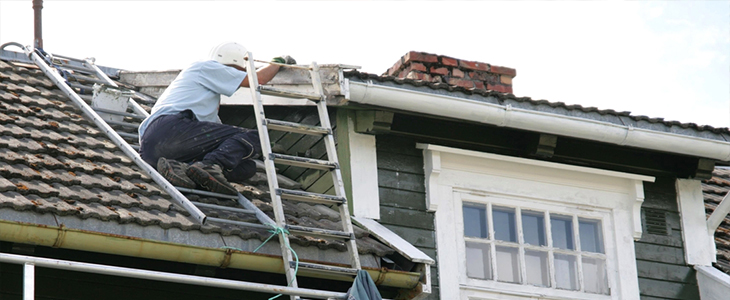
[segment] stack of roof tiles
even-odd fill
[[[84,220],[91,218],[120,224],[135,223],[144,226],[158,226],[164,228],[178,228],[184,231],[218,232],[222,235],[237,235],[244,239],[265,239],[271,235],[266,230],[210,225],[200,226],[181,208],[171,202],[169,197],[100,131],[82,115],[80,111],[42,72],[33,66],[18,66],[0,60],[0,210],[17,214],[32,212],[57,216],[74,216]],[[285,202],[284,207],[289,224],[339,229],[339,215],[327,206]],[[394,251],[368,237],[366,232],[359,229],[356,233],[359,252],[384,256]],[[273,217],[268,194],[251,185],[237,185],[242,193],[267,214]],[[320,248],[346,250],[343,242],[305,237],[295,237],[292,242],[304,246],[315,246]],[[202,210],[211,216],[257,223],[255,217],[207,209]],[[233,201],[192,195],[188,195],[191,200],[222,205],[237,206]]]
[[[712,178],[704,181],[702,185],[706,212],[709,217],[722,200],[730,191],[730,168],[725,168],[719,167],[714,170]],[[715,240],[717,252],[717,262],[715,266],[724,272],[730,275],[730,214],[725,216],[724,220],[717,229],[715,233]]]

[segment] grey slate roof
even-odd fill
[[[712,178],[703,181],[702,185],[706,214],[709,217],[722,200],[730,191],[730,169],[719,167],[714,170]],[[716,257],[717,261],[715,267],[730,275],[730,214],[725,217],[715,233],[715,241],[717,253]]]
[[[427,81],[383,75],[378,75],[351,70],[344,72],[346,78],[356,81],[366,81],[371,80],[377,84],[426,92],[466,98],[478,101],[500,105],[545,112],[594,120],[639,128],[672,133],[722,141],[730,141],[730,129],[724,127],[720,128],[692,123],[683,123],[676,121],[668,121],[661,118],[652,118],[645,116],[636,116],[627,111],[621,112],[609,109],[600,109],[593,107],[584,107],[580,105],[570,105],[560,102],[552,102],[545,100],[534,100],[528,97],[518,97],[513,94],[474,88],[467,89],[462,87],[441,82],[437,83]]]
[[[200,226],[181,208],[171,202],[169,197],[104,135],[82,116],[80,110],[40,71],[32,66],[18,67],[0,60],[0,218],[25,221],[50,217],[59,225],[64,222],[74,223],[80,229],[94,231],[100,228],[113,228],[132,224],[137,232],[178,229],[192,239],[210,233],[220,234],[227,242],[226,237],[263,241],[271,235],[267,230],[210,225]],[[285,202],[284,207],[289,224],[313,225],[340,230],[338,214],[327,206]],[[253,178],[250,185],[236,185],[239,190],[256,205],[273,218],[272,211],[264,177],[260,175]],[[365,231],[359,229],[356,233],[359,253],[381,256],[392,254],[393,250],[369,237]],[[346,251],[345,243],[338,241],[307,237],[294,237],[293,244],[317,249]],[[211,216],[257,223],[254,216],[201,209]],[[195,195],[187,195],[191,200],[222,205],[237,206],[233,201]]]

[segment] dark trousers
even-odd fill
[[[218,164],[223,168],[225,177],[231,182],[240,182],[253,176],[256,171],[255,163],[251,158],[261,151],[259,138],[257,131],[234,126],[209,122],[198,121],[189,109],[177,114],[160,116],[150,123],[141,139],[140,152],[142,159],[152,166],[156,168],[157,160],[162,157],[188,163],[205,160]]]

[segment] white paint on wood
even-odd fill
[[[701,182],[699,180],[685,179],[677,179],[676,184],[678,199],[677,198],[682,224],[682,232],[685,251],[685,258],[688,264],[709,266],[716,261],[716,252],[713,234],[708,232]]]
[[[707,221],[708,232],[714,235],[714,233],[723,221],[730,211],[730,196],[730,192],[723,197],[723,198],[719,204],[717,205],[715,209],[710,216]]]
[[[435,145],[417,143],[416,148],[420,149],[450,153],[466,156],[476,157],[515,163],[529,165],[545,167],[563,170],[572,171],[621,178],[638,180],[650,182],[654,182],[654,177],[606,170],[584,167],[556,163],[508,156],[494,154],[469,150],[448,147]]]
[[[643,229],[642,231],[641,212],[641,207],[644,201],[645,195],[644,197],[643,182],[639,180],[634,180],[633,196],[635,200],[633,203],[633,216],[632,220],[633,232],[633,237],[635,241],[641,240]]]
[[[466,262],[466,256],[459,253],[463,253],[463,238],[459,237],[463,234],[463,222],[459,228],[454,220],[455,215],[453,211],[454,202],[461,203],[461,193],[452,193],[448,195],[439,194],[443,205],[436,211],[435,216],[436,235],[438,262],[440,299],[456,299],[460,292],[459,284],[465,280],[462,276],[461,266],[465,266]],[[461,244],[458,242],[462,240]]]
[[[375,135],[360,134],[354,131],[353,119],[348,118],[349,141],[350,157],[350,168],[352,193],[353,213],[354,216],[376,219],[380,219],[380,210],[378,180],[376,145]]]
[[[654,181],[653,177],[559,164],[424,144],[417,144],[418,148],[424,150],[425,175],[428,186],[427,195],[430,207],[436,210],[435,216],[441,299],[529,299],[539,297],[543,299],[637,299],[639,294],[634,243],[634,238],[641,235],[640,208],[644,198],[643,181]],[[602,222],[608,278],[611,295],[596,295],[592,294],[470,278],[466,277],[466,264],[463,227],[462,201],[510,206],[575,215],[579,217],[598,219]]]
[[[436,262],[423,252],[419,250],[399,236],[374,220],[363,217],[354,217],[351,219],[381,241],[405,257],[414,262],[429,264],[433,264]]]
[[[437,211],[440,197],[437,196],[439,187],[438,180],[441,170],[441,165],[440,152],[424,150],[424,166],[425,174],[430,174],[426,178],[425,186],[426,190],[426,206],[428,211],[433,212]]]
[[[700,298],[704,300],[726,300],[730,294],[730,275],[724,273],[711,266],[696,266],[694,267],[697,271],[697,280],[700,292]]]
[[[34,293],[35,295],[35,265],[31,263],[24,263],[24,270],[23,277],[24,275],[23,288],[23,300],[34,300],[35,298]]]

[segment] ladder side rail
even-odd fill
[[[118,85],[114,82],[99,68],[96,65],[92,60],[88,59],[84,59],[84,63],[89,67],[94,70],[95,74],[96,73],[97,77],[104,81],[106,81],[108,85],[110,85],[114,87],[118,87]]]
[[[23,48],[27,54],[35,63],[61,90],[68,97],[81,109],[84,114],[94,122],[97,127],[107,134],[107,136],[151,178],[167,192],[171,195],[174,203],[179,205],[188,211],[194,219],[201,224],[205,223],[206,216],[172,185],[166,180],[153,168],[142,159],[139,154],[84,101],[66,84],[64,79],[48,65],[45,62],[36,52],[28,47]]]
[[[249,79],[249,88],[252,95],[253,104],[262,151],[267,177],[271,199],[277,227],[284,228],[286,221],[284,214],[280,196],[277,192],[279,187],[274,162],[268,155],[272,152],[265,115],[258,82],[255,65],[251,52],[247,52],[246,58],[248,63],[247,70],[247,75]],[[288,242],[288,238],[283,234],[279,234],[279,240],[282,256],[282,261],[288,283],[293,287],[299,287],[296,278],[295,269],[290,267],[290,262],[294,261],[291,251],[287,248]],[[298,298],[292,295],[291,300],[295,300]]]
[[[320,121],[320,126],[327,128],[332,128],[327,107],[326,99],[319,71],[319,66],[313,61],[311,71],[312,82],[316,92],[320,94],[322,98],[316,104],[319,113]],[[330,171],[334,185],[334,189],[337,196],[346,197],[340,166]],[[354,232],[349,212],[348,204],[346,203],[339,205],[342,228],[347,232]],[[360,270],[361,266],[355,238],[351,239],[346,242],[351,260],[351,266],[356,269]],[[324,136],[328,159],[331,162],[339,162],[333,134],[329,134]]]
[[[97,77],[101,79],[110,85],[114,87],[118,87],[118,85],[105,74],[94,62],[89,59],[85,59],[85,64],[95,72]],[[130,97],[128,101],[133,110],[135,114],[139,115],[145,118],[149,116],[149,113]]]
[[[145,118],[149,117],[150,114],[140,105],[134,100],[130,97],[128,101],[129,105],[132,109],[134,113]]]
[[[256,206],[248,199],[239,193],[237,198],[239,204],[243,206],[245,209],[252,210],[259,221],[261,223],[265,225],[274,224],[277,223],[273,220]]]

